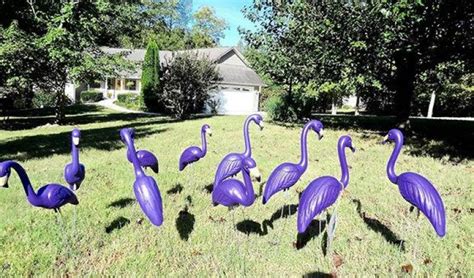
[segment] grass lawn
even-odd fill
[[[70,161],[69,138],[72,127],[77,125],[82,131],[80,160],[86,167],[86,178],[78,192],[77,223],[73,226],[74,206],[63,207],[63,229],[52,211],[31,207],[27,202],[17,174],[11,176],[9,189],[0,189],[0,275],[78,275],[95,274],[203,276],[214,275],[282,276],[321,275],[332,272],[342,276],[377,274],[402,274],[402,266],[413,265],[412,274],[451,275],[474,276],[474,194],[474,164],[470,154],[455,162],[444,155],[439,156],[420,151],[422,147],[414,138],[399,158],[397,172],[414,171],[423,174],[435,184],[444,200],[447,212],[447,236],[440,240],[425,217],[420,216],[418,232],[413,224],[415,215],[400,195],[396,186],[390,183],[385,174],[385,166],[394,145],[379,145],[381,130],[358,128],[345,129],[328,123],[324,139],[318,142],[316,135],[309,137],[310,164],[301,181],[290,190],[289,200],[282,193],[275,195],[265,207],[261,201],[262,186],[272,170],[283,161],[299,161],[299,142],[300,126],[285,126],[267,123],[262,132],[253,124],[250,131],[254,157],[263,175],[262,183],[253,182],[258,197],[253,207],[235,209],[235,220],[225,206],[211,207],[210,187],[217,165],[226,153],[243,150],[242,125],[244,117],[237,116],[202,118],[179,122],[160,117],[116,114],[99,108],[82,115],[80,111],[69,117],[69,125],[37,127],[24,123],[25,130],[0,130],[0,161],[8,159],[18,160],[25,167],[35,188],[50,182],[63,183],[63,166]],[[332,250],[324,257],[323,234],[318,234],[317,221],[306,235],[297,235],[296,218],[298,195],[310,181],[322,175],[341,176],[335,147],[338,137],[350,133],[357,149],[355,154],[349,153],[350,183],[339,206],[337,231]],[[164,225],[158,228],[151,225],[144,217],[134,198],[132,185],[134,180],[132,167],[125,158],[125,146],[119,139],[119,130],[127,126],[136,128],[136,146],[154,152],[160,160],[160,173],[154,176],[158,183],[164,202]],[[200,143],[199,130],[203,123],[211,124],[214,133],[209,142],[209,153],[194,168],[178,173],[178,160],[181,150],[190,145]],[[281,206],[288,203],[290,207],[281,218]],[[400,241],[405,241],[404,248],[400,248]]]

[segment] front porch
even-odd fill
[[[119,94],[130,93],[134,93],[139,94],[141,90],[141,84],[140,79],[120,78],[107,78],[103,81],[98,81],[88,84],[88,90],[94,90],[99,91],[103,93],[104,99],[109,99],[116,100]]]

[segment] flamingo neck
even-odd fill
[[[125,137],[125,139],[128,150],[127,149],[129,156],[130,154],[131,161],[134,168],[134,171],[137,178],[140,177],[145,176],[143,169],[140,166],[140,164],[137,156],[136,151],[133,140],[130,135],[130,134],[127,133]]]
[[[244,123],[243,131],[245,143],[245,150],[243,154],[244,156],[249,157],[251,156],[251,145],[249,135],[249,127],[250,123],[252,120],[251,118],[247,118],[245,122]]]
[[[340,181],[343,185],[345,189],[346,188],[349,182],[349,173],[346,156],[345,152],[345,148],[342,141],[340,141],[338,145],[338,153],[341,170],[341,177]]]
[[[297,164],[305,171],[308,165],[308,158],[307,141],[307,137],[309,132],[310,126],[308,123],[307,125],[305,125],[301,133],[300,139],[301,155],[301,159],[299,163]]]
[[[21,182],[22,182],[25,193],[28,199],[33,205],[36,203],[36,199],[37,197],[35,192],[32,186],[28,176],[26,172],[22,166],[18,163],[14,161],[8,161],[4,162],[6,167],[9,168],[13,168],[17,173],[20,178]]]
[[[206,132],[207,131],[203,130],[201,132],[201,138],[202,146],[201,151],[202,149],[202,155],[205,156],[207,152],[207,147]]]
[[[247,190],[246,195],[253,198],[255,194],[253,186],[249,172],[243,169],[242,174],[244,181],[245,186]]]
[[[79,170],[79,152],[77,147],[73,142],[72,145],[72,172],[75,173]]]
[[[395,172],[395,165],[399,154],[403,145],[403,135],[400,134],[400,136],[397,136],[394,141],[395,141],[395,147],[393,151],[387,164],[387,174],[389,179],[392,183],[396,184],[398,177]]]

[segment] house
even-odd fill
[[[247,114],[259,111],[259,97],[262,87],[265,85],[259,76],[250,66],[244,57],[236,48],[230,47],[220,47],[218,48],[213,48],[186,50],[183,51],[194,51],[201,57],[208,59],[216,63],[216,66],[222,78],[217,87],[217,91],[213,95],[213,103],[217,103],[217,109],[219,114]],[[127,52],[126,59],[137,63],[137,68],[135,72],[125,72],[114,78],[108,78],[105,80],[91,84],[84,84],[80,86],[69,84],[66,88],[66,93],[74,102],[80,91],[87,90],[95,90],[103,92],[105,98],[116,99],[119,94],[128,93],[134,93],[139,94],[141,90],[141,64],[145,58],[146,49],[137,49],[103,48],[104,52],[112,54],[122,52]],[[160,62],[163,66],[172,59],[173,52],[169,51],[159,51]],[[209,106],[205,110],[210,111]]]

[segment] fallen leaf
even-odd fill
[[[202,252],[198,251],[199,250],[194,250],[194,252],[193,250],[191,254],[194,256],[198,256],[202,255]]]
[[[335,272],[331,272],[329,276],[333,278],[337,278],[337,273]]]
[[[140,219],[137,219],[136,223],[139,225],[141,225],[143,221],[143,218],[138,218]]]
[[[457,208],[453,208],[452,211],[456,213],[461,213],[461,209]]]
[[[413,266],[410,264],[405,264],[407,265],[402,265],[402,271],[406,273],[412,273],[413,269]]]
[[[343,260],[341,256],[336,253],[336,254],[333,255],[333,263],[336,268],[340,267],[343,264]]]
[[[428,258],[424,260],[424,263],[425,265],[433,263],[432,262],[432,260]]]
[[[474,208],[470,208],[469,212],[470,210],[470,213],[474,213]]]

